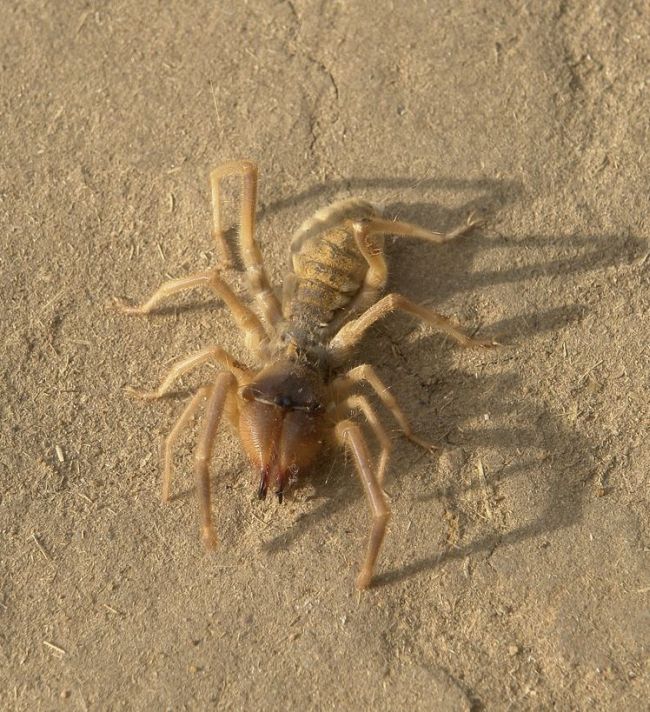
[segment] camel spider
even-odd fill
[[[225,163],[212,172],[213,236],[226,264],[230,261],[222,221],[221,182],[231,175],[242,179],[239,246],[250,293],[262,315],[262,319],[231,290],[217,267],[163,283],[145,303],[135,307],[115,297],[116,307],[125,314],[148,315],[163,299],[199,287],[211,289],[227,306],[244,337],[255,366],[241,364],[217,344],[201,350],[177,362],[154,392],[131,391],[145,399],[162,398],[180,376],[211,361],[224,368],[212,382],[197,389],[164,442],[163,499],[169,501],[174,447],[179,435],[199,408],[204,404],[204,418],[195,458],[195,466],[203,540],[208,549],[217,545],[211,510],[209,465],[215,438],[224,413],[238,431],[244,448],[258,475],[258,497],[264,499],[270,486],[281,503],[286,487],[308,468],[327,440],[349,448],[369,503],[372,521],[366,556],[356,581],[358,589],[369,587],[390,514],[382,484],[392,444],[370,401],[354,389],[365,382],[394,417],[403,435],[420,446],[431,447],[414,433],[400,406],[369,363],[341,371],[370,325],[399,309],[437,328],[465,347],[491,347],[495,342],[470,338],[443,316],[396,293],[379,298],[388,276],[383,249],[385,235],[420,238],[439,245],[467,232],[477,224],[470,216],[467,223],[448,233],[433,232],[409,223],[384,219],[379,208],[358,198],[340,201],[318,211],[295,232],[291,244],[292,270],[286,276],[281,300],[271,288],[255,238],[257,165],[245,160]],[[380,445],[376,463],[371,456],[363,432],[351,415],[360,410]]]

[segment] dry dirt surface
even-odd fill
[[[0,705],[3,710],[646,710],[649,696],[648,406],[650,5],[643,0],[422,1],[401,3],[280,1],[157,3],[133,0],[56,2],[3,0],[0,9],[1,424],[0,429]],[[315,210],[338,197],[358,195],[385,205],[389,215],[437,229],[451,228],[476,210],[487,218],[485,227],[444,247],[393,239],[389,287],[456,317],[470,332],[501,341],[498,350],[464,350],[404,315],[387,318],[370,333],[356,361],[371,359],[421,433],[442,447],[429,455],[400,437],[384,413],[396,445],[385,485],[394,512],[372,589],[359,594],[353,586],[368,535],[369,510],[349,457],[330,453],[285,503],[256,501],[252,472],[233,432],[221,434],[212,466],[218,549],[209,555],[201,547],[192,472],[193,428],[180,442],[172,503],[161,505],[159,447],[191,389],[213,376],[209,368],[183,380],[178,394],[156,403],[137,402],[124,393],[127,384],[152,388],[175,359],[214,342],[248,358],[224,306],[200,291],[178,298],[150,318],[127,317],[105,308],[114,294],[142,300],[162,282],[215,264],[208,175],[221,161],[255,159],[261,167],[258,238],[275,285],[284,279],[291,232]],[[228,217],[236,216],[236,186],[228,184]],[[236,272],[229,277],[240,292],[245,282]]]

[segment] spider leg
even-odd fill
[[[210,488],[209,465],[213,449],[216,433],[221,420],[227,395],[234,390],[237,382],[233,375],[229,373],[219,373],[215,380],[208,397],[202,432],[199,439],[195,457],[196,482],[200,508],[202,537],[206,548],[212,549],[216,546],[217,540],[212,521]]]
[[[438,244],[442,244],[458,237],[466,233],[481,224],[481,220],[476,219],[471,214],[465,224],[459,226],[448,232],[444,233],[429,230],[417,225],[411,223],[384,219],[380,217],[373,217],[358,223],[362,226],[364,235],[381,234],[388,234],[398,236],[420,238]]]
[[[210,177],[212,190],[213,212],[213,234],[227,261],[229,257],[222,226],[222,217],[220,185],[224,178],[235,175],[241,176],[242,182],[239,241],[242,258],[252,293],[259,304],[268,323],[272,326],[281,320],[280,302],[272,290],[264,267],[261,254],[254,238],[255,229],[257,185],[257,165],[251,161],[241,160],[226,163],[213,170]]]
[[[170,491],[173,462],[173,453],[176,442],[180,434],[192,418],[201,404],[203,400],[209,396],[212,390],[212,386],[201,386],[193,396],[167,436],[164,441],[163,448],[163,460],[162,501],[167,503],[170,499]]]
[[[194,353],[176,363],[171,369],[158,388],[152,391],[148,391],[127,387],[128,392],[136,397],[145,400],[154,400],[164,397],[176,380],[186,373],[201,365],[211,361],[215,361],[226,368],[236,377],[238,382],[244,381],[250,372],[246,367],[239,363],[227,352],[219,346],[213,346]]]
[[[354,459],[356,468],[364,488],[372,514],[373,518],[365,561],[355,583],[360,590],[368,587],[372,579],[375,563],[384,537],[387,524],[390,517],[390,510],[380,485],[372,470],[372,463],[364,437],[358,426],[350,420],[342,420],[335,427],[335,435],[338,442],[342,445],[346,445],[350,450]]]
[[[490,340],[475,339],[466,335],[463,331],[454,325],[450,319],[429,308],[416,304],[400,294],[393,293],[384,297],[370,307],[360,316],[344,325],[330,342],[330,347],[336,357],[340,358],[345,356],[361,339],[367,329],[380,319],[398,309],[414,316],[444,332],[462,346],[467,347],[482,347],[486,348],[497,346],[497,342]]]
[[[164,282],[147,301],[140,305],[130,305],[122,299],[114,297],[113,302],[116,308],[123,313],[133,315],[145,315],[150,313],[161,301],[173,295],[199,287],[208,287],[228,306],[239,328],[245,335],[246,346],[256,354],[265,354],[268,341],[268,337],[258,317],[233,292],[221,277],[216,269],[212,269],[185,277]]]
[[[387,220],[378,216],[353,221],[350,226],[353,232],[358,249],[369,265],[359,292],[351,302],[343,314],[341,314],[333,325],[335,330],[341,326],[349,315],[359,314],[375,303],[386,283],[388,274],[387,264],[383,251],[383,235],[420,238],[438,244],[442,244],[468,232],[481,222],[470,216],[466,223],[447,233],[431,231],[417,225],[405,222]]]
[[[370,385],[383,404],[390,412],[399,425],[404,436],[414,443],[428,450],[437,449],[434,445],[414,434],[411,424],[391,392],[382,381],[371,364],[362,364],[335,379],[332,387],[342,395],[346,395],[355,383],[366,382]]]
[[[392,443],[384,427],[378,417],[373,407],[365,396],[355,394],[346,398],[337,408],[333,416],[337,420],[345,418],[349,411],[358,409],[363,413],[367,421],[379,443],[380,447],[380,454],[377,465],[376,478],[380,486],[382,486],[389,457],[392,450]]]

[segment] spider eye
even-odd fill
[[[322,413],[325,409],[325,407],[322,403],[316,402],[317,403],[312,403],[309,407],[309,411],[314,414],[318,414]]]
[[[293,404],[291,397],[287,395],[278,395],[275,399],[275,404],[281,408],[290,409]]]

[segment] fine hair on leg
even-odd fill
[[[170,499],[170,492],[173,467],[173,454],[178,438],[183,430],[185,429],[203,401],[211,394],[212,386],[201,386],[190,400],[167,436],[163,442],[162,454],[163,464],[162,495],[162,501],[167,503]]]
[[[129,305],[123,299],[113,298],[114,306],[123,313],[133,315],[148,315],[162,301],[169,297],[199,287],[208,287],[227,305],[237,325],[244,335],[247,348],[257,356],[263,356],[267,354],[269,338],[262,324],[256,314],[235,295],[227,284],[220,276],[216,269],[212,269],[181,278],[167,281],[161,285],[147,301],[140,305]]]
[[[226,163],[218,167],[210,175],[212,189],[213,209],[213,233],[225,259],[229,260],[222,224],[221,196],[220,185],[223,179],[232,176],[240,176],[242,180],[242,188],[240,208],[240,221],[239,244],[242,259],[251,291],[259,305],[269,325],[273,328],[281,319],[281,309],[280,304],[270,285],[259,249],[255,241],[256,209],[258,173],[256,163],[246,160],[240,160]]]
[[[363,382],[368,383],[382,403],[396,420],[402,433],[407,439],[425,449],[429,450],[438,449],[434,445],[414,433],[410,422],[390,390],[383,382],[370,364],[362,364],[334,379],[333,387],[340,397],[348,393],[355,384]]]
[[[196,483],[200,510],[202,538],[207,549],[211,549],[216,546],[217,540],[212,521],[210,483],[209,466],[215,439],[222,416],[228,392],[236,387],[236,380],[231,373],[220,373],[216,377],[207,400],[202,431],[199,438],[195,456]]]
[[[377,415],[375,410],[366,397],[362,395],[354,394],[346,398],[337,408],[334,414],[336,420],[346,418],[350,411],[359,410],[363,413],[365,418],[373,432],[380,446],[380,454],[377,462],[376,477],[380,487],[383,483],[386,469],[392,448],[392,443],[383,425]]]
[[[213,346],[198,351],[182,359],[173,366],[158,388],[152,391],[143,390],[127,387],[128,392],[138,398],[145,400],[155,400],[164,397],[173,385],[181,376],[206,363],[215,362],[224,367],[235,376],[238,382],[242,383],[251,372],[248,368],[238,362],[227,352],[219,346]]]
[[[450,319],[429,308],[416,304],[400,294],[393,293],[384,297],[370,307],[359,317],[343,326],[330,342],[330,348],[337,359],[343,359],[359,342],[367,329],[380,319],[398,309],[416,317],[442,331],[462,346],[472,348],[479,347],[488,348],[498,345],[496,341],[475,339],[466,335],[463,331],[454,325]]]
[[[335,435],[338,442],[348,448],[352,455],[367,498],[372,515],[372,522],[366,557],[356,581],[357,588],[364,589],[370,585],[372,578],[377,557],[382,544],[390,514],[390,509],[382,489],[373,471],[372,461],[363,434],[357,425],[350,420],[345,420],[338,423],[335,427]]]

